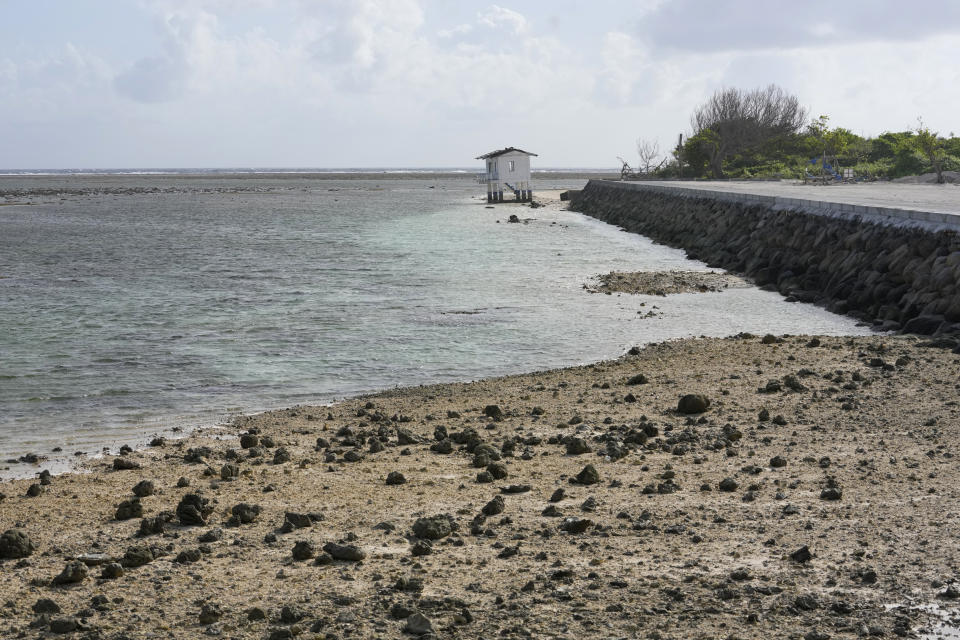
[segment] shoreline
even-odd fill
[[[437,637],[629,637],[657,629],[663,639],[726,634],[855,637],[872,630],[889,634],[926,625],[932,616],[913,609],[886,609],[887,603],[949,604],[957,551],[958,472],[952,459],[960,442],[953,388],[958,356],[911,336],[835,338],[741,336],[653,343],[617,360],[506,377],[390,390],[323,407],[296,407],[238,418],[223,433],[197,432],[175,442],[85,464],[89,472],[52,477],[35,498],[26,496],[31,480],[4,481],[0,531],[23,529],[36,549],[28,558],[2,560],[6,610],[0,618],[0,634],[12,636],[29,626],[82,629],[114,638],[124,631],[186,638],[208,633],[244,638],[341,636],[396,637],[425,616]],[[175,513],[184,495],[199,493],[212,509],[202,526],[181,525]],[[154,490],[137,501],[143,514],[117,521],[117,506],[132,499],[131,488],[146,479]],[[81,556],[89,565],[82,581],[64,587],[48,583]],[[703,413],[679,414],[677,399],[687,393],[702,394],[712,402]],[[589,464],[600,474],[597,485],[570,482]],[[111,559],[127,565],[119,578],[98,578]],[[43,598],[52,600],[60,612],[34,613]],[[426,529],[414,529],[416,520],[445,514]],[[290,555],[297,541],[308,556],[304,561]],[[387,484],[390,472],[402,473],[405,484]]]
[[[54,451],[26,450],[0,458],[0,481],[36,478],[40,473],[45,471],[55,476],[76,471],[80,473],[85,462],[113,455],[124,445],[138,450],[148,449],[150,441],[156,438],[180,440],[195,432],[227,427],[232,419],[238,416],[256,415],[285,409],[288,405],[279,404],[269,408],[252,408],[245,410],[198,411],[195,415],[159,416],[153,419],[149,429],[136,428],[132,425],[115,439],[110,451]],[[565,209],[567,204],[561,202],[560,195],[565,189],[548,189],[535,194],[535,199],[545,211]],[[335,394],[328,404],[332,405],[354,398],[385,391],[386,387],[382,389],[369,389],[344,395]],[[519,206],[530,208],[529,203],[507,201],[494,204],[512,212]],[[470,196],[470,203],[492,208],[481,195]],[[273,174],[236,174],[236,178],[251,177],[272,177]],[[98,177],[102,174],[77,174],[63,177]],[[171,179],[184,175],[170,174]],[[292,177],[301,177],[297,174],[286,174]],[[30,462],[29,458],[36,458],[38,462]],[[118,177],[132,177],[121,173]],[[200,173],[194,177],[203,178]],[[25,207],[29,203],[19,203]],[[359,180],[363,175],[356,174]],[[188,178],[194,174],[185,174]],[[6,206],[17,206],[13,203]]]

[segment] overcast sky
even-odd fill
[[[960,129],[960,0],[844,0],[791,2],[746,0],[500,0],[496,3],[445,0],[0,0],[0,169],[168,167],[405,167],[478,166],[475,155],[512,145],[538,153],[534,167],[615,167],[617,155],[635,161],[637,138],[657,139],[663,148],[674,146],[678,132],[688,132],[691,110],[720,87],[756,88],[773,82],[796,94],[814,116],[828,113],[832,123],[868,135],[914,127],[918,116],[943,135]]]

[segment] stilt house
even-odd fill
[[[517,202],[528,202],[532,200],[530,157],[536,154],[512,147],[508,147],[476,157],[485,161],[485,173],[480,175],[480,181],[486,183],[487,189],[488,202],[502,202],[504,187],[513,192]]]

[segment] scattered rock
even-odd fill
[[[121,564],[114,562],[104,564],[100,577],[102,579],[108,580],[120,578],[124,575],[124,570]]]
[[[392,471],[387,475],[386,480],[386,484],[392,486],[405,484],[407,481],[403,474],[397,471]]]
[[[142,480],[135,485],[132,491],[135,496],[140,498],[154,495],[155,491],[155,487],[153,482],[149,480]]]
[[[678,403],[677,409],[680,414],[697,414],[705,412],[710,406],[711,402],[707,397],[701,394],[688,394],[681,397]]]
[[[424,635],[433,633],[433,628],[431,620],[419,612],[415,612],[407,618],[404,631],[413,635]]]
[[[453,518],[448,515],[444,514],[430,517],[425,517],[417,519],[413,526],[413,532],[416,537],[429,540],[435,540],[443,538],[449,535],[458,528]]]
[[[60,574],[53,578],[52,584],[57,585],[75,584],[84,581],[88,574],[88,569],[84,563],[77,561],[68,562]]]
[[[231,508],[231,513],[230,524],[235,525],[249,524],[255,521],[261,512],[261,507],[258,505],[254,505],[246,503],[240,503]]]
[[[570,482],[583,485],[589,485],[598,484],[601,480],[600,475],[596,469],[592,464],[587,464]]]
[[[335,559],[339,560],[359,562],[366,558],[366,552],[357,545],[328,542],[323,546],[323,550]]]
[[[718,485],[718,490],[726,492],[732,492],[736,490],[739,486],[737,482],[731,477],[727,477],[720,481]]]
[[[140,469],[141,465],[136,461],[126,457],[118,457],[113,460],[112,466],[114,471]]]
[[[498,495],[488,502],[482,509],[482,513],[487,516],[497,515],[503,512],[505,507],[505,502],[502,496]]]
[[[143,516],[143,507],[141,503],[140,497],[135,497],[119,503],[114,516],[116,520],[121,521]]]
[[[12,559],[25,558],[31,555],[35,549],[33,542],[25,532],[19,529],[9,529],[0,536],[0,559]]]
[[[795,562],[802,564],[807,562],[813,557],[807,545],[804,545],[790,554],[790,559]]]
[[[152,551],[149,547],[141,545],[136,545],[128,548],[120,562],[121,566],[125,568],[136,568],[148,564],[154,560],[154,555]]]
[[[297,541],[293,547],[292,554],[293,559],[297,561],[303,561],[312,558],[316,555],[316,548],[314,544],[308,541]]]
[[[223,616],[223,611],[219,604],[213,603],[206,603],[202,605],[200,613],[198,617],[200,624],[208,625],[216,622]]]
[[[176,508],[176,514],[182,526],[202,526],[206,525],[207,519],[212,512],[214,508],[209,504],[209,500],[198,494],[185,494]]]

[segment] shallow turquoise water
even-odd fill
[[[752,288],[660,298],[590,295],[582,287],[589,277],[612,270],[705,268],[677,252],[575,213],[504,205],[489,210],[479,198],[481,188],[466,178],[324,180],[263,176],[229,180],[219,177],[84,176],[69,178],[0,178],[7,202],[33,202],[28,206],[0,206],[0,459],[62,447],[64,454],[145,442],[150,435],[172,428],[214,423],[230,413],[328,401],[364,391],[450,380],[463,380],[580,363],[617,356],[630,345],[692,335],[730,335],[741,331],[832,334],[863,333],[850,320]],[[543,182],[540,187],[579,187],[583,181]],[[505,224],[510,212],[531,219],[527,224]],[[7,475],[33,472],[37,469],[10,464]],[[660,318],[642,318],[656,304]]]

